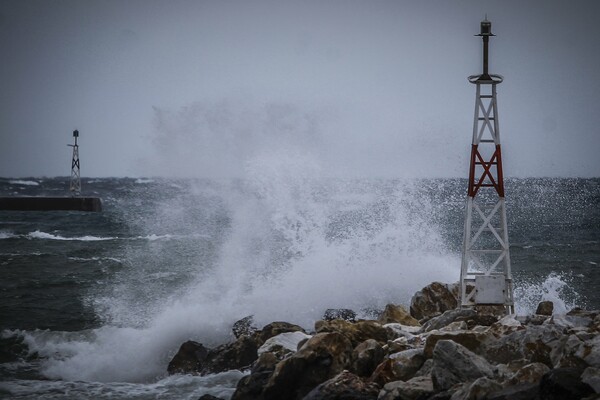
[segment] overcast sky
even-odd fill
[[[489,71],[506,77],[497,90],[505,176],[600,176],[600,26],[600,1],[480,1],[184,1],[0,0],[0,176],[11,177],[70,175],[72,130],[79,129],[82,176],[185,176],[214,177],[243,175],[245,166],[260,154],[310,154],[328,175],[358,177],[467,177],[476,86],[469,84],[466,76],[481,72],[481,39],[475,36],[486,13],[492,24]]]

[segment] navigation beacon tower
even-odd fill
[[[74,144],[67,145],[73,147],[72,164],[70,186],[69,190],[73,196],[79,196],[81,193],[80,167],[78,151],[78,145],[77,141],[79,136],[78,130],[74,130],[73,133],[74,140]]]
[[[506,313],[510,314],[514,313],[514,303],[506,215],[504,186],[496,95],[496,86],[503,81],[503,76],[488,73],[488,49],[490,37],[495,36],[491,32],[491,23],[487,18],[481,22],[480,35],[483,40],[483,74],[468,76],[469,82],[476,85],[476,97],[470,163],[460,282],[461,297],[460,308],[482,305],[504,306]]]

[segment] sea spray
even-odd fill
[[[167,362],[182,342],[191,338],[211,346],[229,340],[231,326],[237,319],[252,314],[260,325],[276,320],[285,320],[310,328],[328,307],[345,307],[359,310],[366,307],[382,307],[389,302],[408,304],[413,293],[433,280],[454,281],[457,275],[457,256],[448,254],[438,231],[429,222],[430,208],[425,199],[416,199],[412,182],[396,181],[381,185],[358,180],[337,181],[321,177],[319,164],[310,153],[295,149],[280,148],[278,152],[260,154],[248,162],[246,179],[221,186],[223,205],[227,211],[227,223],[216,257],[211,264],[199,263],[196,271],[181,271],[190,280],[173,285],[147,280],[162,267],[163,272],[178,270],[179,266],[171,263],[169,253],[163,254],[150,250],[151,255],[159,257],[153,266],[139,260],[147,260],[144,255],[132,252],[141,259],[129,259],[129,274],[121,273],[118,288],[99,302],[98,312],[104,312],[107,325],[94,331],[92,337],[85,340],[71,339],[61,343],[57,352],[48,352],[43,371],[48,377],[75,380],[123,381],[149,381],[164,374]],[[188,251],[183,246],[195,246],[199,243],[188,239],[169,251]],[[171,241],[149,241],[149,245],[165,250]],[[164,219],[165,211],[158,209],[147,219],[152,226],[156,215]],[[203,207],[204,195],[199,195],[197,207]],[[201,225],[196,234],[206,234]]]

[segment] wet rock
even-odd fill
[[[264,343],[270,338],[278,335],[282,333],[291,332],[301,332],[306,333],[304,329],[297,325],[286,322],[277,321],[279,322],[273,322],[263,327],[259,335],[260,343]]]
[[[337,332],[348,338],[354,347],[368,339],[373,339],[383,344],[385,344],[389,338],[393,337],[393,333],[377,322],[373,321],[361,321],[356,323],[352,323],[343,320],[321,321],[323,320],[315,322],[315,330],[317,333],[332,332]]]
[[[407,350],[390,355],[390,359],[393,361],[392,366],[393,376],[398,380],[406,381],[414,377],[417,372],[421,369],[426,359],[422,348],[416,349]]]
[[[524,330],[519,330],[508,335],[500,337],[496,341],[486,342],[482,352],[488,360],[497,363],[507,364],[513,360],[524,358],[532,362],[541,362],[552,368],[553,364],[551,357],[551,353],[560,347],[560,340],[563,336],[560,328],[550,325],[530,326]]]
[[[477,326],[490,326],[498,321],[498,316],[492,315],[480,314],[476,314],[471,316],[465,317],[461,317],[457,318],[457,321],[466,321],[468,329],[472,329]]]
[[[249,368],[254,361],[258,358],[258,342],[256,337],[241,336],[238,340],[232,343],[222,345],[209,351],[205,361],[201,370],[201,374],[216,373],[222,372],[235,369],[241,370]]]
[[[179,373],[184,374],[194,374],[200,372],[207,357],[209,351],[202,344],[194,341],[185,341],[180,347],[178,351],[168,365],[167,370],[169,374],[175,374]]]
[[[411,379],[405,382],[403,381],[397,381],[388,383],[384,386],[379,395],[378,400],[417,400],[430,398],[434,392],[434,388],[431,377],[427,376],[419,376]]]
[[[580,378],[581,374],[579,370],[572,368],[557,368],[550,371],[543,376],[540,385],[540,400],[578,400],[594,393],[593,389],[586,383],[582,382]]]
[[[409,326],[420,326],[419,321],[411,316],[407,310],[401,305],[387,304],[381,316],[379,317],[378,322],[382,324],[397,323]]]
[[[516,319],[514,315],[507,315],[491,325],[488,329],[487,332],[492,334],[496,337],[500,337],[505,336],[514,332],[525,329],[521,322]]]
[[[506,387],[496,392],[490,393],[486,400],[530,400],[539,399],[539,384],[535,383],[525,383],[522,384],[511,386]]]
[[[258,328],[254,327],[254,318],[252,314],[248,316],[243,318],[235,322],[232,327],[232,331],[236,339],[243,335],[250,336],[257,332]]]
[[[464,385],[452,395],[451,400],[472,400],[487,399],[491,393],[499,391],[503,388],[501,384],[493,380],[486,377],[482,377],[469,384]]]
[[[204,394],[206,395],[202,395],[198,400],[223,400],[222,398],[213,396],[209,394]]]
[[[393,365],[394,361],[388,358],[378,365],[375,370],[367,381],[375,383],[381,387],[390,382],[396,381]]]
[[[261,347],[256,351],[259,355],[266,352],[271,352],[276,354],[281,359],[288,355],[297,351],[299,343],[310,338],[311,336],[299,331],[293,332],[285,332],[273,337],[267,339]]]
[[[581,381],[589,385],[596,393],[600,393],[600,368],[589,367],[585,369],[581,376]]]
[[[424,354],[426,358],[431,358],[437,343],[442,340],[450,340],[463,346],[473,352],[479,354],[486,341],[490,338],[489,334],[470,331],[459,331],[453,332],[435,331],[428,335],[424,347]]]
[[[326,381],[319,385],[307,394],[302,400],[376,400],[379,393],[379,386],[375,384],[362,381],[359,377],[347,371],[344,371],[331,379]]]
[[[352,346],[349,340],[338,332],[319,333],[309,339],[301,349],[290,357],[278,363],[264,388],[262,395],[265,400],[294,399],[301,399],[315,387],[325,381],[332,378],[350,365],[352,357]]]
[[[346,321],[355,322],[356,318],[356,314],[353,310],[349,309],[327,309],[324,314],[322,320],[329,321],[337,319],[346,320]]]
[[[450,285],[437,282],[433,282],[414,294],[411,300],[410,309],[410,315],[418,320],[428,319],[441,314],[448,310],[456,309],[458,305],[458,288],[457,284]]]
[[[542,363],[531,363],[526,365],[521,368],[509,379],[508,383],[511,385],[517,385],[525,383],[539,383],[545,374],[550,371],[550,368],[546,365]]]
[[[231,400],[262,400],[262,394],[264,386],[266,385],[277,364],[280,360],[272,353],[262,353],[254,364],[249,375],[245,376],[239,380]]]
[[[449,389],[456,384],[470,381],[484,376],[489,378],[493,378],[493,370],[491,365],[483,358],[472,352],[463,346],[450,340],[439,340],[433,351],[433,364],[431,374],[434,387],[436,391],[441,391]]]
[[[377,367],[383,360],[385,353],[382,346],[377,341],[372,339],[368,339],[357,346],[353,351],[353,356],[352,369],[358,376],[365,377],[371,376],[371,375]]]
[[[405,325],[398,323],[389,323],[382,326],[390,331],[391,330],[396,337],[402,337],[411,338],[422,330],[420,326],[411,326]]]
[[[436,317],[432,318],[424,324],[422,330],[425,332],[427,332],[440,329],[448,325],[457,320],[464,320],[476,316],[477,314],[474,310],[468,309],[454,309],[443,312],[445,313]]]
[[[553,302],[551,301],[543,301],[538,304],[535,314],[540,315],[551,316],[553,312],[554,306]]]

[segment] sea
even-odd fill
[[[83,195],[101,197],[104,211],[97,213],[63,211],[43,212],[0,211],[0,399],[196,399],[205,394],[229,400],[239,379],[248,372],[232,371],[207,376],[167,375],[167,365],[183,341],[191,339],[212,347],[232,340],[231,324],[251,314],[258,328],[272,321],[287,321],[311,329],[327,308],[351,308],[360,314],[393,303],[409,305],[413,293],[433,281],[452,283],[459,280],[467,185],[466,179],[333,179],[276,168],[266,173],[254,173],[243,179],[83,178]],[[552,178],[507,179],[506,200],[511,259],[517,314],[533,313],[540,300],[552,300],[558,313],[577,307],[600,310],[600,179]],[[67,196],[68,177],[49,178],[0,178],[0,196]]]

